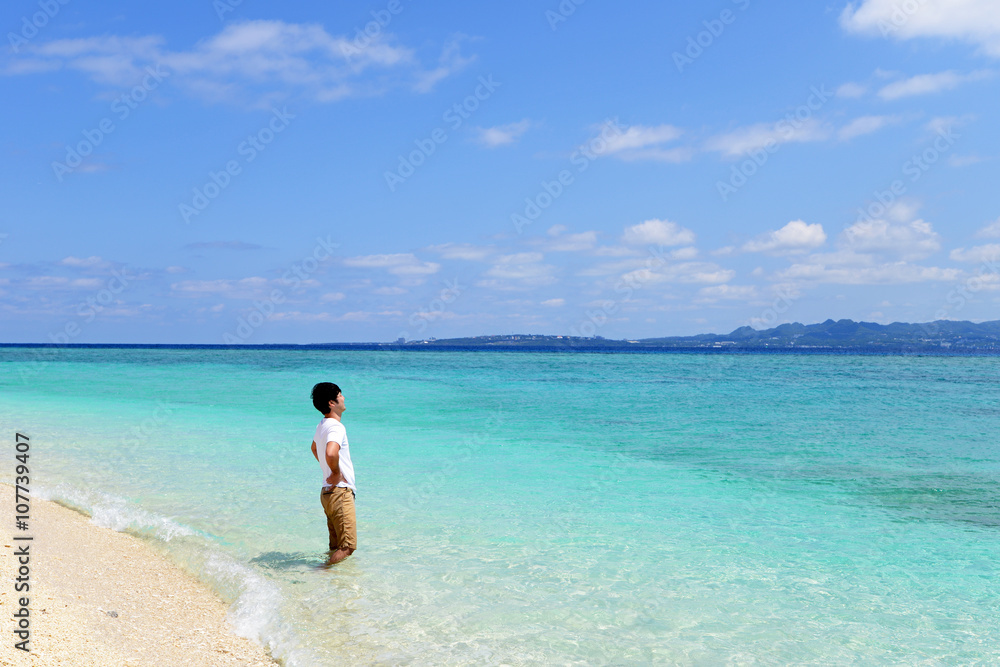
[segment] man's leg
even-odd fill
[[[331,552],[326,565],[332,565],[340,562],[344,560],[354,552],[354,549],[338,549]]]
[[[355,509],[354,504],[354,495],[352,491],[344,487],[336,487],[329,502],[332,510],[330,514],[338,539],[336,549],[331,548],[332,552],[328,560],[327,565],[337,564],[349,556],[355,551],[357,545]]]
[[[327,515],[327,523],[329,535],[329,550],[333,551],[338,548],[339,540],[336,530],[336,526],[333,518],[329,515]]]
[[[329,536],[329,550],[333,551],[337,549],[339,544],[339,539],[337,534],[336,525],[333,516],[333,508],[331,504],[333,496],[333,492],[324,490],[321,494],[321,501],[326,517]]]

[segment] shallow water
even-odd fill
[[[1000,358],[785,355],[608,355],[529,353],[220,350],[24,349],[0,349],[0,422],[10,439],[16,428],[31,435],[33,490],[92,513],[96,523],[139,533],[220,592],[240,633],[257,637],[290,665],[330,665],[343,662],[463,664],[691,664],[968,663],[1000,661],[1000,596],[995,585],[1000,552]],[[319,469],[308,448],[319,416],[308,401],[311,385],[327,379],[342,385],[358,486],[359,552],[331,570],[320,570],[327,536],[319,500]],[[0,480],[13,480],[13,465],[0,467]]]

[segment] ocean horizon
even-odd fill
[[[9,433],[24,432],[32,438],[33,493],[88,513],[96,524],[137,534],[221,595],[238,633],[256,638],[288,665],[379,664],[974,664],[1000,661],[1000,596],[994,585],[1000,553],[999,359],[991,355],[744,352],[569,354],[559,351],[505,354],[444,350],[429,355],[387,350],[180,346],[73,346],[39,359],[36,346],[0,345],[0,419]],[[344,417],[357,473],[358,552],[342,563],[324,571],[326,528],[319,502],[319,468],[308,447],[320,415],[309,403],[309,389],[319,380],[339,383],[348,403]],[[0,481],[13,482],[13,466],[5,467]]]
[[[101,349],[169,350],[286,351],[351,351],[441,353],[467,352],[478,353],[628,354],[639,355],[647,354],[774,355],[923,356],[1000,356],[1000,348],[919,348],[872,346],[845,347],[827,346],[772,347],[764,346],[647,346],[635,348],[612,345],[605,346],[595,345],[578,346],[568,345],[560,347],[523,345],[512,346],[490,345],[422,345],[414,343],[349,342],[345,343],[261,344],[154,343],[0,343],[0,349],[48,350]],[[28,361],[42,366],[50,360],[42,356],[36,356]]]

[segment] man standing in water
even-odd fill
[[[340,562],[352,554],[357,547],[357,536],[354,499],[356,491],[353,466],[345,428],[340,421],[346,408],[342,392],[336,384],[325,382],[314,385],[311,396],[313,404],[324,416],[317,427],[311,451],[320,465],[323,477],[321,501],[327,520],[330,554],[327,566]]]

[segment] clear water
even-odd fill
[[[139,534],[221,593],[239,632],[257,638],[289,665],[383,664],[960,664],[1000,662],[1000,447],[1000,358],[751,355],[632,355],[305,351],[2,349],[0,353],[0,423],[9,440],[16,428],[31,435],[34,486],[46,496],[85,510],[100,524]],[[308,402],[311,385],[327,379],[343,386],[358,486],[359,552],[340,565],[324,571],[325,523],[319,501],[319,469],[308,448],[319,415]],[[13,480],[13,465],[3,465],[0,480]]]

